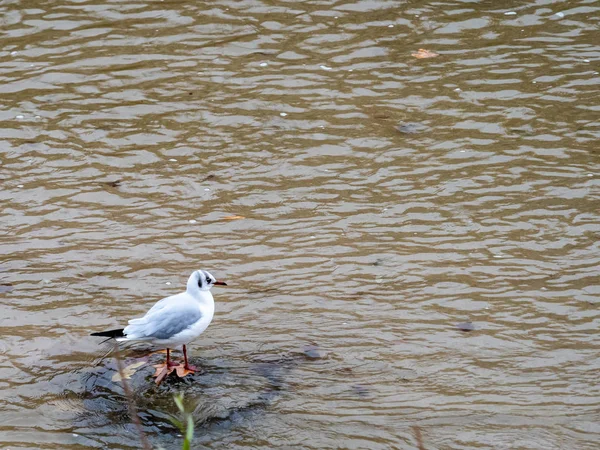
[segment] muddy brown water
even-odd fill
[[[530,2],[268,1],[6,1],[0,2],[1,239],[0,448],[140,448],[119,383],[112,382],[116,365],[89,332],[114,327],[142,313],[159,298],[181,291],[191,270],[206,268],[230,285],[214,291],[217,304],[213,325],[190,347],[191,359],[205,371],[183,382],[153,387],[150,366],[162,355],[139,356],[146,349],[125,351],[126,363],[148,358],[131,380],[145,432],[154,446],[177,449],[182,441],[166,418],[176,411],[171,395],[183,391],[196,419],[194,448],[511,449],[592,449],[600,442],[599,344],[599,89],[598,3],[586,1]],[[440,55],[427,60],[413,57],[420,47]]]

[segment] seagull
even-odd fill
[[[113,338],[118,342],[147,342],[161,347],[166,348],[166,362],[157,366],[157,370],[154,376],[158,385],[170,373],[175,369],[178,376],[182,378],[198,369],[188,363],[186,345],[203,333],[211,322],[214,314],[214,300],[210,290],[215,285],[227,286],[225,282],[217,281],[215,277],[205,270],[197,270],[190,275],[185,292],[164,298],[156,303],[143,317],[130,320],[125,328],[93,333],[90,335]],[[170,360],[170,349],[182,344],[184,364],[176,364]]]

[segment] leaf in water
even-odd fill
[[[227,216],[222,219],[225,220],[235,220],[246,219],[244,218],[246,217],[237,215],[233,215],[231,216]]]
[[[112,380],[114,382],[118,382],[122,381],[123,378],[128,379],[132,378],[130,377],[135,374],[137,370],[136,369],[145,364],[146,364],[146,361],[139,361],[137,362],[132,364],[124,368],[123,372],[123,376],[122,378],[121,373],[118,372],[113,375]]]
[[[175,370],[175,367],[169,367],[164,363],[162,364],[155,365],[153,366],[157,369],[154,375],[156,385],[160,385],[165,378]]]
[[[181,365],[175,367],[176,373],[179,378],[183,378],[188,375],[191,374],[195,373],[195,372],[191,370],[185,369],[185,367]]]
[[[420,48],[417,52],[411,54],[411,56],[412,56],[419,59],[431,58],[439,56],[440,55],[436,53],[425,49]]]

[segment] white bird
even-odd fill
[[[186,345],[192,341],[205,331],[211,322],[214,314],[214,300],[210,290],[213,285],[228,285],[224,282],[217,281],[214,276],[204,270],[196,270],[188,278],[186,291],[163,299],[157,302],[143,317],[129,320],[126,328],[94,333],[90,335],[114,338],[119,342],[147,342],[167,349],[166,362],[159,366],[155,375],[158,383],[173,370],[177,370],[178,376],[182,377],[194,372],[196,368],[188,364]],[[170,348],[179,345],[183,345],[184,365],[178,365],[170,361]]]

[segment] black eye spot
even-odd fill
[[[207,284],[209,284],[213,281],[209,278],[207,278],[206,281]]]

